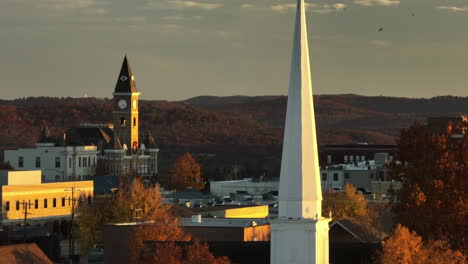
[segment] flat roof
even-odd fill
[[[196,227],[227,227],[225,228],[234,227],[247,227],[265,225],[271,224],[265,219],[251,218],[237,219],[215,218],[205,218],[201,217],[202,222],[195,222],[190,218],[179,218],[179,226]],[[153,222],[124,222],[126,223],[121,223],[105,224],[112,226],[129,226],[150,225],[157,225]]]

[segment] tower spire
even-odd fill
[[[316,219],[321,217],[321,202],[322,198],[318,157],[312,87],[310,72],[307,32],[304,0],[298,0],[296,14],[289,87],[286,119],[281,167],[279,195],[279,218],[296,218]]]
[[[309,58],[304,0],[298,0],[293,45],[285,129],[283,147],[279,192],[279,218],[271,221],[271,264],[295,263],[300,264],[329,264],[329,256],[328,223],[332,219],[321,217],[321,204],[322,198],[315,122]]]
[[[132,72],[126,55],[125,55],[118,78],[114,92],[117,93],[133,93],[137,92],[137,90],[136,85],[134,80],[134,76]]]

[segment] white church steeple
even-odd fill
[[[280,179],[279,196],[279,218],[271,220],[271,264],[329,264],[329,252],[328,223],[332,219],[321,217],[321,206],[322,198],[315,121],[309,59],[305,10],[304,0],[298,0],[297,6],[289,87]]]
[[[281,168],[279,195],[279,216],[289,218],[311,218],[315,219],[321,216],[321,202],[322,198],[318,157],[314,111],[307,36],[306,22],[304,0],[298,1],[295,25],[288,98]]]

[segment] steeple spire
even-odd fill
[[[146,147],[146,148],[151,149],[155,149],[156,147],[157,149],[156,144],[151,132],[149,131],[147,131],[147,133],[144,143]]]
[[[127,58],[127,56],[125,56],[123,61],[114,92],[117,93],[133,93],[137,92],[137,90],[133,75],[129,64]]]
[[[53,139],[52,138],[51,133],[46,122],[44,121],[42,121],[43,126],[39,137],[38,143],[53,143]]]
[[[286,119],[281,168],[279,195],[279,218],[296,218],[317,219],[321,217],[321,202],[322,198],[316,134],[312,87],[310,72],[310,68],[308,46],[304,0],[298,0],[296,15],[289,87]]]

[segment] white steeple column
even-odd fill
[[[321,217],[321,205],[322,199],[315,123],[312,88],[310,70],[304,0],[298,0],[297,6],[288,98],[281,168],[279,195],[279,218],[271,221],[271,264],[278,264],[294,263],[299,264],[328,264],[329,254],[328,224],[331,219]]]
[[[304,1],[298,1],[293,47],[290,78],[282,158],[279,195],[279,217],[305,218],[314,219],[321,216],[321,203],[322,197],[321,193],[320,172],[318,157],[314,111],[310,70],[306,23]]]

